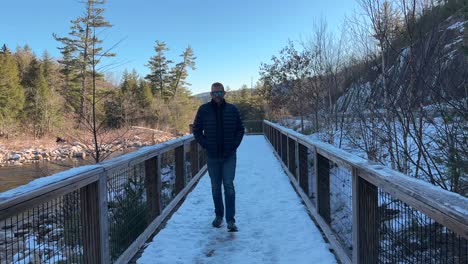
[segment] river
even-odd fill
[[[94,164],[94,161],[89,155],[87,159],[77,159],[75,158],[62,161],[43,161],[36,163],[27,163],[20,166],[10,166],[0,167],[0,193],[25,184],[35,179],[47,176],[76,167],[85,165]],[[113,152],[108,159],[137,150],[139,148],[127,148],[126,150]]]
[[[93,162],[89,160],[77,159],[69,159],[69,160],[57,162],[58,161],[44,161],[36,163],[29,164],[25,164],[21,166],[12,166],[0,167],[0,193],[16,187],[22,185],[26,184],[31,181],[35,179],[47,176],[75,167],[85,165],[92,163]]]

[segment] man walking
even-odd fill
[[[221,185],[224,185],[224,198],[226,210],[226,216],[227,227],[230,232],[235,232],[238,230],[235,222],[235,193],[234,184],[236,161],[236,151],[242,140],[244,133],[244,127],[238,110],[233,104],[227,103],[224,99],[225,92],[222,83],[216,82],[211,85],[211,101],[203,105],[198,109],[193,126],[193,134],[198,143],[206,150],[208,171],[211,179],[212,194],[216,216],[212,223],[214,227],[218,228],[222,225],[224,213]]]

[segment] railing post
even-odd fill
[[[272,129],[271,126],[267,125],[268,129],[270,143],[273,143],[272,133]]]
[[[281,142],[282,138],[281,133],[279,130],[276,130],[277,138],[277,152],[280,157],[281,157]]]
[[[289,171],[294,175],[293,171],[291,170],[290,159],[291,154],[290,151],[291,151],[289,143],[290,139],[289,136],[285,135],[286,141],[286,161],[285,163]]]
[[[300,184],[301,187],[308,197],[310,197],[309,183],[308,162],[308,151],[307,147],[305,147],[297,142],[296,143],[296,149],[298,166],[297,166]]]
[[[280,158],[281,160],[281,132],[278,130],[276,130],[277,136],[277,151],[278,155]]]
[[[275,128],[274,132],[275,142],[275,149],[278,155],[279,156],[280,156],[279,145],[280,145],[279,140],[279,131]]]
[[[300,170],[299,167],[300,163],[299,156],[299,151],[298,147],[299,147],[298,141],[294,140],[295,152],[295,157],[294,161],[295,167],[295,172],[297,176],[298,179],[301,180]],[[308,193],[303,187],[303,189],[308,196]]]
[[[149,212],[148,214],[149,222],[153,221],[161,212],[160,195],[161,186],[160,167],[160,155],[149,159],[145,161],[145,183],[148,207]]]
[[[359,177],[357,169],[353,167],[352,172],[352,177],[353,227],[353,263],[362,264],[373,264],[378,263],[378,249],[379,245],[378,234],[378,223],[377,219],[378,215],[378,190],[376,186]]]
[[[325,221],[329,224],[331,223],[330,206],[330,167],[329,160],[322,155],[318,154],[317,149],[315,149],[315,161],[316,183],[316,192],[317,196],[316,203],[317,201],[316,207],[319,213]]]
[[[271,127],[268,125],[266,125],[268,134],[268,138],[270,142],[271,144],[272,142],[271,131]]]
[[[299,184],[299,176],[297,172],[297,161],[296,163],[297,157],[295,140],[289,137],[287,137],[288,153],[288,166],[289,170],[294,177],[295,177]]]
[[[281,133],[281,157],[284,164],[287,165],[288,163],[288,136],[284,134]]]
[[[96,260],[101,261],[104,256],[102,256],[101,251],[103,250],[101,242],[101,226],[100,201],[101,199],[99,193],[100,187],[99,180],[97,181],[85,186],[80,189],[81,215],[84,262],[87,263],[96,263]]]
[[[190,149],[191,165],[192,177],[198,173],[199,169],[199,155],[198,144],[196,140],[192,140],[190,143]]]
[[[185,185],[185,172],[184,174],[185,168],[185,157],[184,152],[185,144],[175,148],[175,174],[176,172],[175,179],[175,189],[177,195],[184,187]]]
[[[98,199],[100,215],[100,232],[101,254],[101,263],[110,263],[110,256],[109,233],[109,216],[108,211],[107,188],[107,174],[104,173],[100,175],[98,184],[99,186],[99,199]]]

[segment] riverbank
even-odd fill
[[[88,159],[92,160],[92,152],[93,148],[90,140],[77,140],[77,138],[86,138],[84,137],[60,137],[59,141],[57,137],[47,137],[39,139],[30,139],[21,137],[6,139],[0,138],[0,167],[11,166],[21,166],[25,164],[37,163],[45,161],[65,161],[71,159]],[[141,147],[152,145],[167,141],[177,136],[167,132],[158,130],[144,129],[135,127],[125,131],[116,131],[111,135],[107,135],[109,140],[103,140],[104,143],[101,147],[101,151],[104,156],[111,156],[112,153],[127,153],[131,149],[135,150]]]

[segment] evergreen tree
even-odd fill
[[[27,74],[29,66],[32,60],[36,58],[36,56],[32,51],[28,44],[23,47],[19,47],[19,45],[16,49],[16,53],[14,55],[15,58],[18,66],[18,72],[21,84],[24,86],[24,82],[27,77]]]
[[[48,86],[48,91],[49,95],[46,99],[46,103],[47,111],[45,117],[46,125],[45,123],[46,131],[48,131],[53,127],[57,126],[61,120],[61,115],[60,115],[63,104],[64,99],[61,94],[60,82],[61,82],[60,74],[58,64],[54,61],[52,59],[50,55],[47,51],[44,51],[42,58],[42,63],[41,63],[43,74]]]
[[[188,76],[188,67],[195,71],[195,58],[194,53],[190,45],[180,56],[184,59],[179,63],[171,70],[171,75],[172,81],[171,88],[172,96],[176,98],[177,94],[178,88],[184,87],[189,84],[185,81]]]
[[[137,97],[139,106],[144,109],[150,107],[151,104],[153,100],[153,96],[152,94],[151,87],[148,82],[147,83],[144,79],[140,79],[138,84],[138,88],[136,92]]]
[[[92,78],[93,67],[100,62],[103,57],[115,56],[115,54],[108,52],[103,52],[102,47],[99,46],[103,41],[96,36],[96,30],[107,27],[111,27],[111,24],[102,16],[104,9],[99,7],[105,4],[105,0],[87,0],[85,3],[85,10],[84,15],[72,21],[71,31],[68,37],[59,37],[54,34],[54,38],[65,46],[60,48],[64,58],[63,62],[68,74],[78,70],[77,78],[80,80],[79,103],[77,114],[80,120],[89,115],[89,110],[90,106],[87,105],[87,97],[90,90],[88,78]]]
[[[150,83],[152,88],[153,95],[158,95],[163,99],[169,98],[170,94],[170,88],[171,82],[169,66],[173,61],[166,59],[165,52],[169,50],[164,42],[157,40],[155,48],[156,54],[155,56],[151,57],[147,65],[152,72],[145,77]]]
[[[11,55],[11,52],[7,46],[5,45],[7,44],[3,44],[2,49],[1,48],[0,53],[10,53]]]
[[[63,83],[59,90],[64,98],[65,102],[64,109],[73,112],[78,113],[80,108],[80,97],[81,83],[80,78],[79,69],[76,64],[76,61],[73,57],[73,46],[66,46],[60,49],[63,57],[58,61],[62,66],[59,71],[61,74],[63,79]]]
[[[24,101],[24,94],[22,86],[20,84],[18,69],[16,62],[6,46],[4,45],[0,53],[0,119],[1,133],[7,133],[9,132],[7,127],[14,122],[20,111],[23,107]]]
[[[48,51],[44,51],[41,59],[44,77],[46,79],[51,91],[56,91],[60,90],[56,86],[60,81],[60,79],[58,75],[58,70],[57,66],[52,59]]]
[[[106,122],[105,115],[99,115],[97,102],[101,100],[98,93],[97,79],[102,77],[102,73],[98,71],[97,66],[101,64],[104,58],[116,56],[108,50],[103,49],[102,45],[103,41],[97,36],[97,32],[103,28],[111,27],[112,25],[104,18],[103,14],[104,10],[101,6],[105,4],[105,0],[87,0],[85,3],[85,10],[84,15],[72,21],[71,31],[68,37],[58,37],[54,35],[55,39],[63,44],[62,53],[70,53],[70,58],[68,66],[71,66],[70,70],[79,69],[78,77],[81,83],[80,92],[80,102],[77,113],[77,117],[83,128],[88,130],[92,135],[93,141],[91,155],[97,163],[105,158],[102,154],[100,138],[103,131],[100,131]],[[109,93],[103,93],[104,96]]]
[[[23,110],[26,118],[32,126],[34,135],[34,137],[42,137],[50,128],[51,104],[50,102],[51,98],[51,91],[44,74],[43,68],[41,64],[38,60],[34,59],[31,62],[25,83],[25,105]]]
[[[139,110],[137,98],[138,82],[138,75],[134,69],[130,74],[126,69],[123,74],[123,79],[121,87],[121,95],[122,101],[121,99],[123,114],[123,118],[127,124],[131,124],[133,120],[137,118],[138,110]]]

